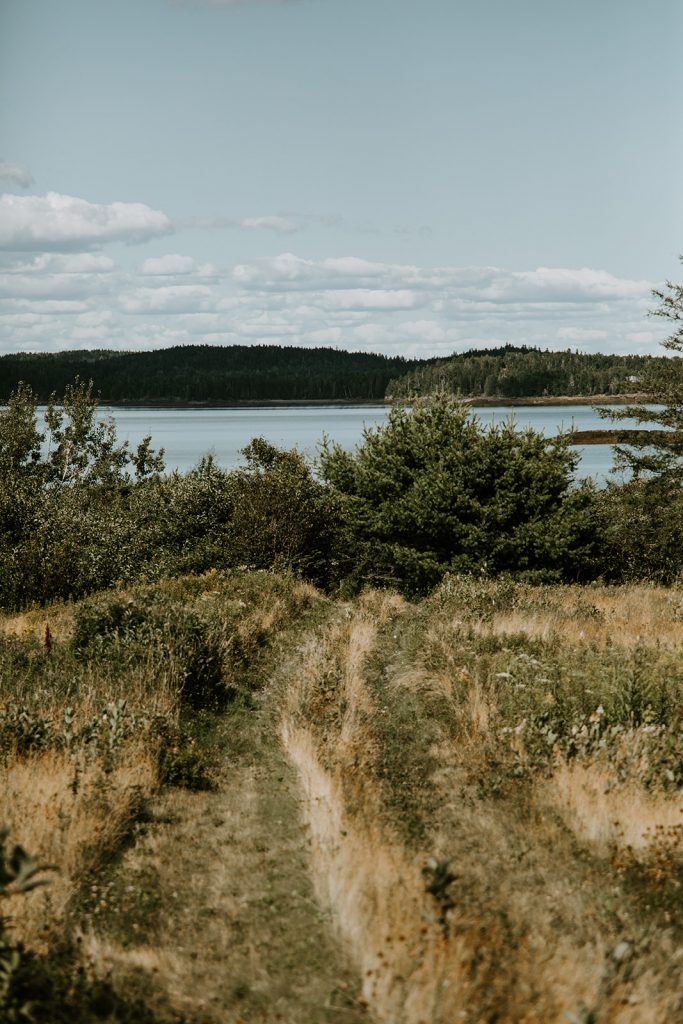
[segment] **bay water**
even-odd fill
[[[231,469],[245,462],[240,452],[255,436],[261,436],[276,446],[288,449],[296,447],[310,458],[315,457],[320,440],[324,434],[347,449],[352,449],[362,441],[363,431],[386,422],[390,407],[385,405],[305,406],[284,407],[182,408],[103,407],[101,413],[114,419],[119,440],[128,440],[134,447],[149,433],[154,448],[164,448],[167,472],[176,469],[184,472],[193,467],[204,455],[211,454],[222,468]],[[552,437],[562,429],[592,430],[610,427],[590,405],[558,406],[500,406],[472,409],[482,424],[501,423],[512,417],[520,430],[529,426]],[[608,445],[593,445],[580,448],[580,463],[576,474],[578,478],[590,476],[603,485],[612,469],[613,447]],[[624,421],[619,425],[627,427],[635,424]]]

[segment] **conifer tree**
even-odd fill
[[[652,360],[639,383],[640,389],[650,397],[656,406],[642,404],[630,405],[615,411],[600,410],[602,415],[614,420],[635,419],[638,424],[653,424],[656,429],[629,436],[627,442],[617,445],[615,469],[630,470],[634,478],[677,487],[683,483],[683,356],[683,285],[667,281],[663,290],[653,290],[653,295],[659,302],[649,315],[670,320],[672,332],[663,343],[663,347],[675,354],[671,358]]]

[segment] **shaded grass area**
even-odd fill
[[[148,817],[137,825],[135,841],[114,864],[105,889],[95,892],[95,906],[86,887],[86,914],[90,915],[84,947],[105,968],[118,990],[132,991],[158,1012],[193,1013],[193,1019],[210,1024],[236,1019],[328,1024],[339,1019],[362,1022],[367,1016],[354,971],[332,937],[327,915],[317,906],[311,886],[305,833],[298,812],[298,795],[292,771],[283,759],[273,723],[275,712],[269,693],[256,689],[250,701],[234,701],[223,713],[202,713],[197,738],[211,750],[217,767],[214,790],[198,792],[166,790],[151,802]],[[130,890],[140,892],[137,881],[148,891],[144,910]]]

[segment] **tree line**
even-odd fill
[[[224,346],[197,345],[142,352],[117,352],[106,350],[10,354],[0,357],[0,401],[6,401],[23,381],[41,403],[54,394],[62,395],[76,377],[92,383],[104,403],[222,403],[252,401],[370,401],[428,395],[440,390],[467,397],[520,398],[529,397],[614,395],[640,392],[652,364],[663,361],[649,356],[588,354],[571,351],[553,351],[507,345],[496,349],[471,351],[444,358],[425,360],[324,348],[287,347],[274,345]]]
[[[28,384],[39,401],[44,402],[54,393],[61,395],[76,377],[91,381],[104,402],[229,402],[271,400],[383,400],[389,380],[416,365],[416,361],[370,353],[352,353],[331,348],[286,347],[273,345],[223,346],[198,345],[176,347],[145,352],[79,351],[33,354],[13,354],[0,357],[0,400],[6,401],[21,382]]]
[[[553,351],[507,345],[496,349],[465,352],[444,360],[424,363],[410,368],[389,383],[386,395],[396,398],[429,395],[441,390],[467,397],[496,397],[505,398],[612,395],[631,394],[642,390],[644,378],[651,363],[663,361],[650,356],[590,354],[573,351]]]

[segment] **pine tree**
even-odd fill
[[[615,468],[621,470],[630,470],[635,479],[648,480],[656,484],[676,486],[683,484],[683,359],[679,353],[683,353],[683,285],[667,281],[663,290],[653,290],[653,295],[658,301],[658,305],[649,315],[664,318],[672,323],[672,332],[662,346],[675,354],[672,358],[652,360],[639,383],[639,390],[648,395],[656,405],[629,405],[618,411],[601,411],[602,415],[614,420],[635,419],[638,424],[654,424],[657,429],[631,434],[625,442],[617,446]]]

